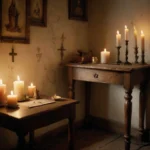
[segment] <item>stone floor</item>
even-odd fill
[[[97,129],[77,129],[75,133],[76,141],[76,145],[75,143],[76,150],[124,150],[124,140],[123,135],[115,134],[104,131]],[[37,139],[37,149],[46,150],[67,150],[67,132],[66,134],[54,135],[50,135],[48,134],[41,137]],[[131,150],[150,150],[150,143],[142,143],[137,140],[133,138],[132,137]]]

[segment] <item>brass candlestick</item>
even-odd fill
[[[145,61],[145,52],[143,48],[141,52],[142,53],[141,58],[141,63],[142,65],[146,64]]]
[[[124,65],[131,65],[130,61],[129,63],[128,60],[128,42],[130,41],[126,40],[125,41],[126,48],[125,57],[125,61]]]
[[[135,64],[138,64],[138,57],[139,59],[138,54],[138,47],[137,46],[133,49],[135,49],[134,54],[135,52]]]
[[[120,60],[120,52],[121,46],[117,46],[116,49],[117,47],[117,59],[116,64],[118,64],[118,65],[122,63]]]

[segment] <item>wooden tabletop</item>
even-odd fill
[[[20,119],[25,119],[26,117],[30,117],[36,115],[47,112],[48,111],[53,111],[59,108],[64,106],[78,103],[78,101],[77,100],[67,99],[66,100],[58,101],[56,101],[56,102],[44,105],[31,108],[30,108],[26,105],[24,104],[28,103],[28,101],[26,102],[20,102],[18,103],[19,107],[15,109],[4,107],[0,107],[0,116],[6,116],[11,118]]]
[[[84,64],[70,63],[66,65],[69,67],[86,68],[84,69],[88,68],[93,69],[106,70],[115,71],[126,72],[130,72],[134,70],[138,70],[146,68],[150,68],[150,64],[140,65],[141,64],[136,65],[138,64],[127,65],[121,64],[122,65],[110,64]]]

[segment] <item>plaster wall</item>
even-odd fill
[[[7,86],[7,92],[9,93],[13,88],[13,80],[14,82],[19,74],[21,80],[25,81],[25,89],[27,92],[27,86],[32,82],[36,85],[41,94],[52,96],[52,95],[57,94],[66,98],[68,93],[67,74],[67,70],[65,66],[60,66],[60,51],[58,51],[61,45],[61,37],[63,33],[65,37],[64,46],[66,50],[64,53],[64,64],[70,60],[72,55],[76,54],[77,49],[88,50],[88,22],[77,21],[68,19],[68,0],[48,0],[47,11],[47,27],[42,27],[30,26],[30,44],[20,44],[4,43],[0,43],[0,66],[1,70],[0,73],[0,77]],[[15,134],[4,129],[0,129],[3,136],[3,139],[1,135],[0,141],[0,145],[4,146],[13,145],[16,140],[16,136]],[[36,135],[42,134],[63,124],[66,124],[67,120],[53,125],[37,130]],[[77,109],[76,120],[81,120],[84,115],[84,103],[85,102],[81,101],[80,105],[77,105]],[[78,88],[77,93],[77,100],[85,99],[81,95],[83,87],[83,83],[77,83]],[[11,62],[11,58],[8,53],[11,52],[12,45],[17,55],[15,58],[15,62]],[[37,54],[40,54],[40,57],[37,57]]]
[[[121,47],[122,45],[121,52],[121,60],[124,61],[125,59],[125,51],[124,30],[124,26],[127,25],[129,29],[129,61],[134,63],[134,40],[133,27],[135,26],[138,32],[139,62],[141,59],[141,50],[140,33],[142,29],[145,35],[145,59],[148,64],[150,61],[150,15],[149,17],[150,11],[149,7],[150,5],[150,0],[125,0],[127,1],[121,0],[89,0],[89,31],[89,49],[93,50],[94,55],[100,58],[100,53],[105,47],[111,53],[110,58],[110,63],[114,63],[116,60],[116,50],[115,46],[116,42],[116,31],[119,30],[122,36]],[[91,107],[91,113],[95,116],[116,121],[122,123],[124,122],[123,117],[124,119],[124,95],[125,95],[123,87],[118,85],[93,84],[92,85],[92,93],[93,97]],[[132,124],[133,127],[138,128],[138,122],[139,120],[138,115],[139,109],[139,105],[138,101],[139,91],[138,87],[135,87],[132,94],[133,97]],[[150,116],[149,107],[149,100],[147,104],[147,113],[146,118],[147,116],[146,123],[147,127],[150,127],[149,116]],[[148,88],[147,94],[149,99],[149,92],[150,88]]]

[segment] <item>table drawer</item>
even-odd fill
[[[120,72],[115,72],[103,70],[91,69],[75,68],[73,68],[73,79],[77,80],[86,81],[98,82],[105,83],[121,84],[123,84],[123,80],[124,74]]]

